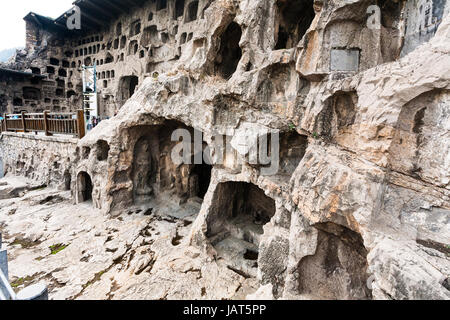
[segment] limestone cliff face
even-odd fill
[[[203,132],[203,143],[214,149],[218,136],[234,136],[246,127],[258,132],[262,127],[280,130],[281,170],[275,175],[263,175],[261,167],[250,163],[214,165],[201,210],[191,232],[191,244],[203,248],[213,256],[220,256],[230,238],[228,248],[236,244],[236,257],[232,257],[231,267],[259,279],[262,287],[256,295],[280,298],[373,299],[449,299],[450,251],[450,18],[447,2],[431,1],[440,10],[432,9],[433,31],[428,21],[424,43],[407,32],[421,23],[416,9],[419,1],[378,1],[352,0],[317,1],[233,1],[219,0],[210,2],[192,38],[178,60],[172,62],[165,72],[154,73],[144,81],[116,117],[101,123],[79,143],[79,156],[73,170],[73,182],[85,171],[92,177],[94,204],[105,212],[115,214],[165,190],[174,190],[181,199],[192,196],[193,166],[177,166],[170,159],[172,129],[185,128]],[[261,231],[236,218],[246,210],[252,210],[268,220]],[[367,25],[367,8],[375,3],[380,7],[381,27],[373,29]],[[236,262],[240,251],[250,260],[248,252],[258,251],[257,265]],[[136,167],[140,152],[146,152],[145,173]],[[78,184],[75,197],[81,202],[85,190]],[[237,154],[230,151],[224,156],[229,160]],[[300,22],[291,15],[303,17]]]

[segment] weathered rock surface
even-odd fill
[[[65,257],[63,262],[46,257],[55,271],[45,273],[55,280],[55,298],[174,299],[243,298],[308,299],[449,299],[450,253],[450,6],[445,0],[433,14],[433,28],[428,23],[422,40],[404,32],[405,17],[422,26],[416,6],[419,0],[381,2],[381,29],[367,26],[367,9],[375,1],[355,0],[313,1],[217,1],[208,5],[182,55],[145,79],[115,117],[101,123],[79,142],[72,170],[72,195],[78,206],[60,204],[61,211],[70,210],[62,221],[53,214],[48,224],[33,222],[39,212],[25,207],[22,219],[11,218],[3,208],[0,214],[8,230],[24,230],[27,239],[43,241],[42,250],[56,243],[74,243],[61,252]],[[275,175],[263,174],[267,166],[254,164],[246,154],[251,148],[241,134],[247,132],[256,137],[263,136],[266,129],[278,130],[280,135],[280,168]],[[224,162],[208,166],[174,163],[171,152],[176,144],[170,137],[175,129],[185,129],[194,137],[196,130],[203,132],[200,150],[191,150],[187,157],[194,157],[208,146],[214,158],[224,156]],[[12,249],[18,260],[11,273],[18,276],[40,274],[38,265],[29,255]],[[295,4],[303,9],[302,22],[292,24],[285,13],[295,9]],[[240,148],[220,150],[220,141],[229,137]]]
[[[211,261],[200,251],[188,246],[187,237],[191,224],[198,213],[190,208],[191,214],[180,218],[164,211],[164,207],[155,205],[152,216],[144,215],[145,211],[125,213],[116,219],[103,215],[88,203],[80,205],[71,204],[69,192],[58,191],[54,189],[43,189],[36,191],[31,191],[20,199],[12,199],[0,200],[0,224],[3,236],[3,245],[8,248],[10,280],[14,288],[18,290],[29,284],[43,282],[49,286],[49,299],[220,299],[245,298],[245,289],[254,292],[257,288],[257,284],[228,269],[225,264],[219,261]],[[183,206],[184,214],[190,211]]]

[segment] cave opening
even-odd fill
[[[188,4],[187,12],[185,22],[191,22],[196,20],[197,19],[198,7],[198,1],[194,1]]]
[[[148,48],[152,43],[154,44],[159,42],[158,30],[156,25],[152,25],[147,27],[143,30],[143,34],[140,41],[141,46]]]
[[[78,175],[78,202],[86,202],[92,200],[92,196],[93,186],[92,181],[90,175],[86,172],[80,172]]]
[[[360,234],[343,226],[329,222],[313,225],[318,232],[317,247],[314,254],[303,258],[298,265],[298,288],[299,294],[315,299],[338,300],[365,300],[373,298],[371,292],[367,286],[368,275],[367,250],[365,249],[363,240]]]
[[[69,173],[68,171],[64,173],[64,190],[66,191],[70,191],[71,189],[71,176],[70,171]]]
[[[185,139],[174,141],[173,136],[174,132],[183,130],[193,137],[194,129],[174,120],[166,120],[163,124],[143,127],[140,131],[139,136],[134,148],[132,177],[134,189],[134,201],[136,204],[143,203],[149,200],[153,197],[163,194],[170,194],[172,199],[182,199],[186,201],[190,199],[197,199],[195,203],[201,203],[209,188],[211,178],[212,166],[207,164],[203,159],[200,164],[195,164],[195,158],[193,148],[189,147],[190,141],[183,150],[186,154],[184,159],[190,159],[190,162],[176,163],[174,156],[175,149]],[[207,144],[203,142],[203,153],[207,149]]]
[[[96,148],[97,158],[98,161],[104,161],[108,159],[109,152],[110,148],[108,143],[107,142],[103,140],[99,140],[96,144]]]
[[[23,106],[23,100],[20,98],[14,98],[13,101],[13,106]]]
[[[47,66],[46,68],[46,72],[49,74],[55,74],[55,68],[51,66]]]
[[[202,164],[198,164],[194,165],[192,172],[191,170],[191,175],[193,183],[192,189],[194,190],[193,195],[199,198],[204,199],[205,196],[209,188],[210,183],[211,179],[212,170],[212,166],[207,164],[203,162]]]
[[[31,87],[23,87],[23,98],[26,100],[40,100],[41,98],[41,92],[39,89]]]
[[[119,96],[121,99],[123,104],[130,98],[131,98],[135,91],[139,83],[139,80],[137,76],[125,76],[120,79],[119,84]]]
[[[242,55],[242,50],[239,45],[240,40],[242,35],[242,30],[240,26],[236,22],[232,22],[225,30],[221,37],[220,49],[216,58],[215,63],[216,70],[219,75],[225,79],[229,79],[233,75],[236,70]]]
[[[177,20],[178,18],[183,16],[184,14],[185,0],[176,0],[174,14],[174,19]]]
[[[275,214],[276,209],[274,200],[266,195],[263,190],[251,183],[237,182],[226,182],[218,185],[214,193],[213,204],[207,219],[207,236],[220,257],[224,258],[227,262],[229,267],[242,273],[250,277],[256,277],[258,266],[257,262],[259,253],[260,241],[261,237],[264,233],[263,226],[269,222]]]
[[[325,106],[318,118],[318,121],[315,126],[315,131],[328,139],[335,139],[340,135],[344,133],[354,125],[356,118],[356,109],[358,98],[356,92],[352,91],[349,92],[339,91],[335,93],[325,101]]]
[[[34,67],[31,68],[33,74],[35,74],[40,75],[41,73],[41,72],[40,68]]]
[[[67,77],[67,71],[64,69],[59,69],[58,71],[58,75],[62,77]]]
[[[294,48],[303,37],[314,19],[315,13],[312,0],[303,0],[283,1],[279,0],[277,4],[279,15],[278,33],[276,35],[277,42],[276,43],[275,50],[282,49],[287,49]]]
[[[298,134],[296,131],[293,130],[288,132],[284,132],[280,134],[280,174],[292,175],[305,155],[308,144],[308,136]]]

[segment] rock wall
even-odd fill
[[[449,299],[450,253],[449,117],[450,75],[450,20],[446,1],[432,1],[435,28],[422,37],[409,41],[405,25],[423,25],[426,16],[411,10],[418,1],[375,1],[367,0],[289,1],[285,0],[253,1],[216,0],[198,2],[196,21],[192,19],[191,5],[178,17],[177,1],[153,1],[133,20],[130,16],[122,17],[127,26],[110,25],[106,50],[114,52],[102,66],[100,80],[106,82],[105,95],[111,87],[127,101],[113,118],[103,121],[78,143],[71,173],[77,203],[93,198],[93,205],[112,215],[121,215],[168,192],[173,199],[197,198],[201,177],[191,165],[176,164],[169,155],[175,144],[169,133],[178,128],[187,128],[190,133],[201,132],[200,150],[188,152],[188,159],[208,148],[211,157],[225,160],[213,164],[208,188],[190,235],[190,244],[204,250],[212,259],[226,261],[230,269],[249,278],[256,277],[261,285],[260,295],[296,299]],[[279,168],[274,174],[266,174],[267,164],[255,164],[248,154],[255,145],[244,145],[246,134],[265,138],[268,130],[277,131],[280,143],[278,150],[272,140],[261,143],[280,155]],[[98,50],[86,43],[105,41],[106,36],[78,42],[84,56]],[[118,78],[119,70],[133,74],[121,87]],[[118,68],[112,77],[111,62],[117,55]],[[141,73],[149,62],[151,75],[147,77]],[[221,149],[222,141],[231,141],[232,148]],[[173,29],[162,30],[166,18]],[[155,44],[145,49],[142,57],[141,46]]]
[[[120,172],[129,172],[133,166],[133,144],[170,118],[202,131],[204,142],[213,150],[217,150],[217,134],[223,138],[237,136],[249,129],[259,133],[263,128],[279,129],[281,138],[280,155],[288,167],[274,175],[263,175],[263,168],[245,159],[237,163],[236,150],[225,150],[225,163],[214,165],[209,188],[191,234],[191,244],[203,248],[213,256],[228,259],[231,268],[250,277],[256,276],[262,285],[261,292],[267,293],[266,286],[270,286],[273,297],[300,299],[449,299],[450,293],[445,285],[449,274],[450,261],[448,256],[450,199],[448,180],[449,164],[447,160],[448,137],[450,20],[447,15],[430,41],[400,59],[405,15],[404,2],[383,2],[381,29],[372,29],[365,24],[366,12],[372,1],[314,1],[315,18],[296,25],[288,24],[284,1],[215,1],[205,12],[203,27],[195,30],[193,46],[185,50],[179,62],[156,76],[145,80],[134,95],[113,119],[103,122],[80,142],[80,147],[93,147],[99,139],[107,141],[110,147],[108,159],[100,165],[95,159],[80,163],[78,170],[89,168],[99,184],[98,207],[118,215],[124,208],[118,204],[133,205],[130,196],[134,187],[130,176]],[[243,210],[250,214],[242,216],[242,200],[233,194],[243,185],[229,183],[247,183],[260,190],[275,203],[275,211],[268,215],[258,211],[258,205]],[[230,28],[242,38],[236,39],[227,33]],[[268,223],[261,222],[260,215],[272,217]],[[227,62],[227,70],[219,63],[228,59],[238,64]],[[287,40],[282,29],[292,29]],[[228,56],[222,50],[226,41]]]
[[[2,115],[6,114],[26,112],[41,112],[44,110],[37,107],[45,100],[42,91],[43,83],[41,79],[32,74],[17,74],[2,70],[0,72],[0,112]]]
[[[72,165],[75,160],[75,155],[78,139],[67,137],[48,137],[40,135],[28,134],[22,134],[7,132],[3,132],[0,137],[0,158],[2,158],[4,174],[23,176],[45,185],[58,187],[64,190],[71,190]]]

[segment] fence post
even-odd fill
[[[23,132],[25,133],[27,132],[26,128],[25,117],[25,113],[23,110],[21,113],[22,120]]]
[[[43,117],[45,135],[48,136],[50,135],[48,126],[48,112],[50,111],[46,110],[45,110],[43,114],[44,118]]]
[[[82,110],[77,110],[77,117],[78,131],[78,135],[79,139],[82,139],[85,135],[85,122],[84,111]]]

